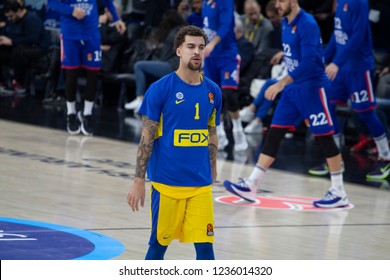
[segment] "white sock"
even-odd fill
[[[374,140],[378,149],[378,154],[379,158],[386,160],[390,160],[390,154],[388,140],[385,134],[382,135],[374,138]]]
[[[236,118],[238,119],[232,119],[233,129],[233,131],[243,131],[243,128],[242,123],[240,119],[241,118]]]
[[[331,186],[330,190],[337,195],[341,197],[346,195],[346,194],[343,183],[343,172],[341,171],[337,171],[339,172],[332,172],[330,173],[331,179]]]
[[[247,177],[247,181],[250,181],[250,185],[253,185],[255,189],[251,191],[256,191],[257,186],[260,184],[262,178],[265,176],[267,169],[264,168],[257,164],[256,164],[252,171],[252,172],[248,178]]]
[[[76,102],[74,101],[72,102],[66,101],[67,110],[67,114],[69,115],[72,114],[76,114]]]
[[[94,102],[89,101],[85,100],[84,102],[84,106],[83,115],[85,116],[92,115],[92,111],[94,103]]]

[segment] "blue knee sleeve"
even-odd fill
[[[374,110],[368,110],[370,111],[360,112],[358,114],[359,118],[361,119],[369,130],[371,134],[374,138],[382,135],[385,134],[385,130],[383,125],[378,116]]]
[[[163,260],[164,258],[165,253],[167,249],[167,246],[164,246],[160,244],[157,242],[156,242],[152,245],[150,245],[147,253],[145,257],[145,260]]]
[[[195,243],[194,246],[195,246],[196,254],[196,259],[199,260],[215,260],[214,252],[212,243]]]

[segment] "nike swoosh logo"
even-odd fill
[[[381,168],[380,170],[383,174],[384,173],[389,169],[390,165],[390,164],[385,165],[387,166]]]
[[[171,237],[171,235],[167,236],[163,236],[163,239],[167,239]]]
[[[176,99],[175,104],[179,104],[185,101],[183,100],[177,100]]]

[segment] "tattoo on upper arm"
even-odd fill
[[[137,162],[136,167],[135,176],[143,179],[145,178],[146,170],[152,152],[154,141],[154,137],[156,133],[158,126],[158,122],[154,121],[143,115],[142,120],[143,123],[141,137],[138,148],[137,153]]]

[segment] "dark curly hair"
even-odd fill
[[[174,49],[176,49],[181,45],[184,43],[186,34],[187,35],[190,36],[203,37],[205,41],[205,45],[207,42],[207,36],[201,28],[194,26],[190,25],[186,25],[188,26],[181,27],[176,34],[174,44]]]

